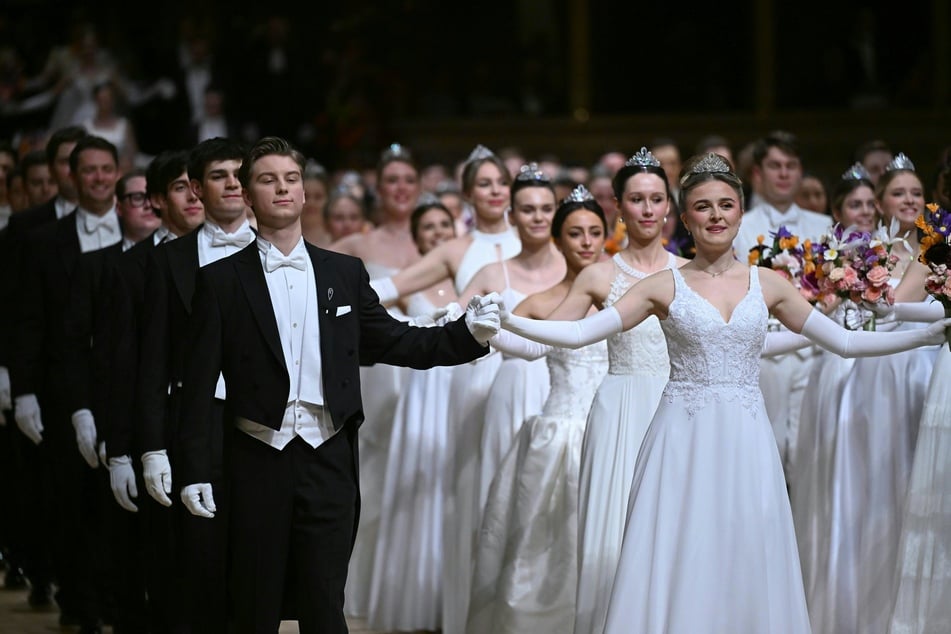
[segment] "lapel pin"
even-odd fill
[[[328,300],[328,301],[332,300],[332,299],[334,292],[332,287],[330,287],[327,292]]]

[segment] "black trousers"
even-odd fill
[[[355,530],[359,499],[355,429],[345,428],[315,450],[297,437],[281,452],[239,431],[233,435],[231,457],[230,571],[231,575],[232,625],[235,632],[259,634],[278,631],[283,606],[292,598],[302,634],[335,634],[348,632],[343,612],[344,590]]]

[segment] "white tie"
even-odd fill
[[[240,230],[232,234],[225,233],[219,226],[212,227],[211,247],[232,246],[241,248],[245,247],[255,239],[255,235],[250,226],[246,225]]]
[[[303,271],[306,271],[306,253],[296,249],[291,255],[287,256],[283,255],[280,251],[272,246],[266,253],[264,265],[267,272],[272,272],[282,267],[287,266]]]
[[[89,213],[84,215],[84,228],[87,234],[95,234],[101,230],[108,233],[115,233],[117,227],[111,221],[110,214],[106,214],[99,216]]]

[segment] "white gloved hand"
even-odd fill
[[[6,367],[0,366],[0,414],[5,410],[11,410],[13,407],[11,396],[11,386],[9,372]]]
[[[108,468],[108,460],[105,441],[104,440],[99,442],[98,449],[98,455],[99,461],[104,467]]]
[[[930,323],[945,317],[945,308],[940,302],[927,299],[920,302],[902,302],[889,305],[884,302],[869,303],[864,301],[862,305],[874,312],[879,317],[878,324],[889,323],[894,321]]]
[[[446,313],[441,318],[436,321],[436,326],[443,326],[458,319],[466,313],[461,306],[456,302],[451,302],[445,306]]]
[[[137,512],[138,508],[131,499],[137,497],[137,488],[135,482],[135,477],[130,455],[109,459],[107,466],[109,472],[111,489],[118,504],[124,509],[131,512]]]
[[[887,355],[923,346],[938,345],[945,341],[945,329],[951,326],[951,318],[942,319],[922,328],[910,330],[890,332],[869,332],[844,330],[819,311],[814,310],[807,318],[802,327],[802,334],[826,349],[846,358]]]
[[[159,503],[167,507],[171,506],[172,502],[168,495],[172,490],[172,473],[165,449],[143,453],[142,457],[143,469],[143,478],[148,494]]]
[[[15,420],[17,425],[21,432],[37,445],[43,441],[42,433],[44,429],[42,422],[39,405],[35,394],[27,394],[15,398]]]
[[[863,325],[873,317],[873,313],[867,309],[857,304],[852,299],[842,299],[831,314],[831,319],[837,323],[850,330],[856,330],[861,329]]]
[[[451,302],[445,306],[434,309],[431,313],[417,316],[409,320],[410,325],[421,327],[443,326],[452,321],[459,318],[463,313],[461,306],[455,302]]]
[[[499,294],[494,292],[484,297],[476,295],[470,301],[466,309],[465,322],[468,329],[476,341],[485,346],[491,337],[495,335],[500,329],[500,313],[504,302]]]
[[[181,498],[183,503],[190,513],[198,517],[213,518],[216,508],[213,497],[212,486],[210,483],[198,483],[184,486],[181,492]]]
[[[90,410],[86,409],[81,409],[73,413],[71,417],[72,422],[76,435],[76,439],[79,451],[87,463],[92,468],[97,468],[99,464],[96,445],[96,429],[94,419]]]

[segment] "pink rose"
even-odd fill
[[[883,293],[883,289],[880,287],[874,287],[874,286],[866,289],[862,294],[862,298],[867,301],[874,303],[879,301],[882,297]]]
[[[873,286],[881,286],[886,283],[890,279],[890,275],[887,269],[880,265],[875,265],[867,274],[867,279]]]
[[[858,275],[856,271],[850,266],[846,266],[844,269],[843,279],[846,284],[851,288],[858,280]]]

